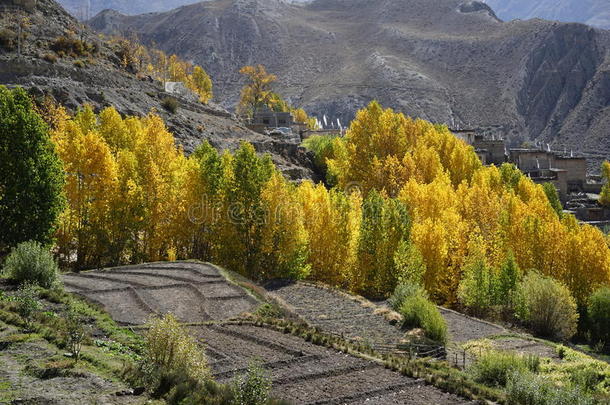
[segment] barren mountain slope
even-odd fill
[[[457,0],[318,0],[310,4],[289,4],[280,0],[218,0],[186,6],[166,13],[127,17],[114,13],[104,13],[91,20],[92,27],[104,31],[133,30],[146,42],[154,42],[167,51],[174,52],[205,66],[223,95],[225,106],[234,106],[242,83],[237,70],[245,64],[263,63],[280,78],[279,91],[293,103],[314,112],[348,120],[359,107],[374,99],[412,115],[452,125],[493,127],[516,142],[535,138],[553,142],[558,146],[600,154],[610,150],[610,83],[609,60],[610,32],[575,24],[562,24],[538,20],[501,22],[485,3]]]
[[[151,12],[160,12],[169,10],[187,4],[192,4],[198,2],[198,0],[57,0],[63,7],[74,16],[80,19],[86,19],[87,15],[90,17],[104,10],[109,9],[115,10],[127,14],[139,14]]]
[[[78,23],[53,0],[38,0],[36,9],[26,13],[30,19],[22,57],[18,57],[16,50],[8,51],[0,45],[0,84],[12,86],[18,85],[28,88],[35,95],[48,94],[73,111],[87,102],[97,109],[107,106],[114,106],[121,114],[144,115],[154,110],[163,117],[168,127],[188,153],[204,140],[208,140],[214,146],[220,149],[235,149],[243,139],[252,143],[259,152],[271,152],[274,161],[286,174],[295,179],[314,177],[311,157],[295,143],[273,138],[250,131],[231,114],[216,104],[204,105],[196,101],[181,99],[177,113],[169,114],[160,104],[165,95],[160,84],[147,79],[141,79],[122,68],[113,45],[98,38],[96,34],[87,30],[77,33],[78,37],[97,45],[100,50],[92,56],[75,58],[67,57],[52,59],[55,54],[50,48],[55,39],[69,31],[79,31]],[[3,20],[9,29],[13,27],[16,15],[24,11],[10,9]],[[216,95],[222,96],[222,91],[214,89]],[[1,5],[8,0],[0,0]]]
[[[485,0],[497,13],[503,20],[538,18],[568,22],[579,22],[607,29],[610,29],[610,3],[606,0],[539,0],[535,1],[529,0]]]

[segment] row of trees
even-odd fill
[[[451,135],[447,129],[422,121],[413,121],[373,103],[358,114],[345,138],[333,138],[326,163],[339,187],[331,189],[305,181],[297,186],[284,179],[267,156],[258,156],[251,145],[245,143],[234,153],[219,153],[206,143],[186,158],[158,115],[123,118],[111,107],[96,115],[87,107],[71,118],[60,108],[47,108],[53,144],[49,141],[44,123],[32,110],[23,90],[13,92],[3,89],[0,93],[7,131],[1,139],[20,139],[18,133],[25,132],[23,148],[37,140],[39,160],[15,159],[12,141],[1,147],[3,170],[0,204],[6,224],[2,244],[9,247],[28,239],[48,240],[59,212],[59,227],[55,233],[60,259],[78,268],[174,258],[198,258],[215,261],[256,280],[275,277],[312,278],[371,296],[388,296],[402,280],[422,284],[435,301],[451,305],[459,302],[466,281],[477,277],[497,281],[507,277],[512,264],[526,272],[532,268],[565,284],[581,308],[596,287],[610,284],[610,259],[607,237],[594,227],[579,225],[571,215],[558,216],[545,192],[511,165],[482,167],[471,147]],[[29,223],[47,227],[44,233],[28,228]],[[34,181],[33,188],[21,183],[23,177]],[[22,196],[31,203],[12,206]],[[62,186],[68,206],[62,211]],[[30,206],[38,208],[22,214],[20,209]],[[62,170],[55,153],[62,159]]]

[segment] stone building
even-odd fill
[[[472,146],[477,154],[480,158],[483,164],[488,165],[494,164],[494,165],[499,166],[507,161],[506,148],[505,142],[501,139],[480,134],[474,129],[467,129],[465,130],[451,130],[456,136]]]
[[[267,107],[255,112],[251,122],[252,125],[259,126],[264,126],[267,128],[276,128],[283,127],[290,128],[294,125],[292,116],[290,112],[277,112],[273,111]]]

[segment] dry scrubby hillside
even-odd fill
[[[36,96],[49,95],[72,111],[87,103],[97,108],[113,106],[123,115],[146,115],[154,108],[163,118],[166,124],[186,152],[190,152],[205,139],[218,149],[235,149],[241,140],[248,140],[260,152],[270,152],[275,163],[290,177],[300,179],[314,176],[310,156],[295,143],[289,143],[250,131],[230,113],[214,103],[204,105],[192,100],[180,99],[178,113],[171,114],[162,107],[163,94],[161,84],[149,78],[140,78],[123,68],[115,46],[88,29],[82,30],[78,23],[53,0],[38,0],[36,9],[26,13],[31,23],[24,29],[27,33],[22,58],[18,57],[16,50],[0,46],[0,84],[26,87]],[[59,57],[51,48],[55,40],[69,32],[77,32],[73,37],[95,45],[99,50],[91,54],[78,57]],[[15,30],[16,11],[8,10],[3,20],[8,28]],[[11,4],[10,0],[0,0],[0,6],[7,2]],[[219,90],[214,92],[221,97],[223,93]]]
[[[280,78],[279,92],[293,103],[310,111],[351,119],[356,110],[372,99],[380,100],[383,104],[432,121],[463,126],[496,126],[497,131],[509,135],[515,143],[534,138],[599,156],[610,151],[610,56],[610,32],[575,24],[564,24],[538,20],[501,22],[486,4],[474,1],[454,0],[319,0],[303,4],[289,4],[280,0],[218,0],[186,6],[166,13],[126,17],[114,12],[102,13],[90,22],[93,27],[101,31],[127,30],[136,31],[144,42],[154,42],[167,51],[175,52],[202,65],[211,75],[227,106],[235,105],[241,85],[238,69],[246,64],[263,63]]]

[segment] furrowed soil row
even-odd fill
[[[397,392],[410,388],[418,384],[418,380],[414,380],[387,387],[370,390],[366,392],[345,395],[335,398],[309,402],[305,405],[320,405],[343,404],[351,403],[362,399],[363,398],[378,397]]]

